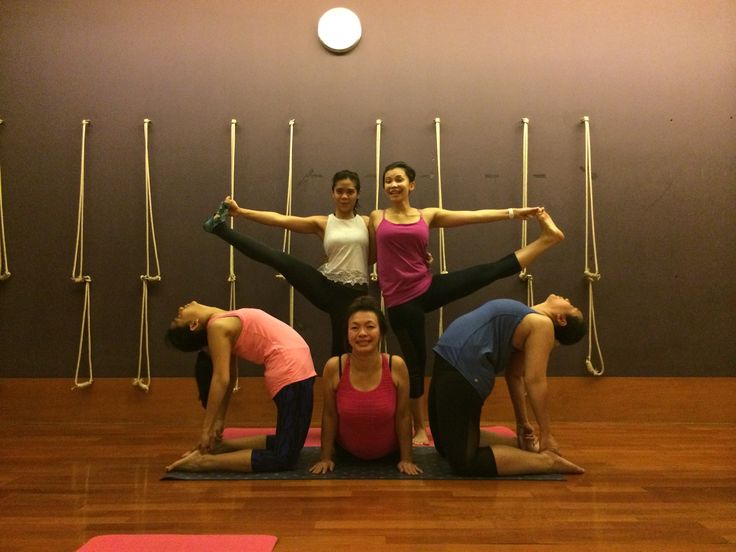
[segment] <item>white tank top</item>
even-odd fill
[[[340,283],[352,285],[362,285],[368,283],[368,255],[369,239],[368,230],[363,219],[360,215],[356,215],[351,219],[340,219],[330,213],[325,229],[323,247],[328,259],[326,263],[319,267],[319,271],[330,280]]]

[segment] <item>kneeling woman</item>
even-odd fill
[[[167,333],[167,340],[178,349],[189,352],[208,348],[211,360],[201,351],[197,364],[197,381],[202,403],[206,410],[200,438],[195,449],[167,467],[167,471],[218,471],[271,472],[292,469],[305,442],[311,420],[313,401],[313,383],[316,376],[309,348],[301,336],[288,325],[260,310],[247,308],[229,311],[192,302],[180,308]],[[230,440],[221,440],[226,412],[236,379],[235,356],[264,366],[264,381],[277,409],[276,435],[263,435]]]
[[[356,299],[348,309],[348,344],[352,352],[327,360],[322,377],[324,401],[321,434],[321,460],[309,469],[313,474],[323,474],[335,468],[335,452],[336,446],[357,458],[371,460],[398,454],[398,471],[414,476],[422,471],[412,460],[411,423],[409,404],[409,387],[408,370],[402,358],[383,354],[379,350],[380,342],[387,329],[386,321],[374,298],[367,296]]]

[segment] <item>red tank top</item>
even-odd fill
[[[396,404],[396,389],[392,379],[387,355],[382,355],[382,375],[379,385],[371,391],[359,391],[350,384],[350,355],[348,355],[343,372],[336,390],[336,405],[338,416],[338,427],[337,440],[341,447],[358,458],[369,460],[383,457],[399,449],[395,422]]]

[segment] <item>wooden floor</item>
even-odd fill
[[[710,551],[736,548],[736,421],[733,417],[733,380],[723,379],[728,388],[714,402],[701,404],[701,417],[718,410],[718,423],[683,420],[681,403],[639,422],[605,419],[606,405],[630,400],[624,395],[597,396],[598,411],[585,420],[557,422],[555,434],[568,457],[588,469],[584,476],[568,476],[565,482],[545,481],[160,481],[164,466],[194,441],[201,412],[196,410],[189,381],[157,382],[148,395],[131,388],[128,382],[96,382],[91,389],[70,391],[66,380],[0,380],[2,415],[0,467],[0,551],[73,551],[96,535],[123,533],[159,533],[272,534],[279,538],[276,551],[396,551],[553,550]],[[269,419],[268,403],[247,390],[234,401],[250,403],[250,418],[234,425],[258,425]],[[566,382],[554,382],[563,397]]]

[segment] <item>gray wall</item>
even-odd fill
[[[151,169],[155,223],[164,281],[152,286],[149,306],[154,377],[189,374],[193,360],[164,346],[161,335],[177,306],[190,299],[226,306],[227,246],[201,230],[201,222],[229,190],[229,120],[237,118],[237,199],[254,208],[283,210],[286,196],[289,119],[295,118],[294,213],[311,214],[328,212],[330,177],[337,169],[352,168],[362,175],[364,210],[375,204],[374,135],[376,118],[384,119],[382,161],[407,160],[420,174],[413,204],[426,207],[438,201],[433,118],[442,117],[442,178],[446,208],[504,207],[521,203],[521,117],[530,117],[530,203],[546,205],[568,237],[533,268],[537,297],[559,290],[585,309],[584,234],[583,114],[591,116],[599,258],[603,278],[596,288],[597,320],[609,376],[736,375],[734,325],[736,134],[736,5],[731,1],[452,1],[396,0],[345,1],[362,19],[365,34],[357,49],[344,57],[326,53],[315,38],[318,16],[335,4],[323,1],[5,1],[0,4],[0,156],[11,280],[0,283],[0,364],[3,376],[74,376],[84,289],[70,282],[76,226],[82,118],[92,119],[87,141],[85,271],[92,276],[93,357],[96,377],[136,375],[142,273],[145,267],[143,118],[151,118]],[[520,243],[520,225],[517,221],[447,231],[449,269],[498,258]],[[286,320],[289,289],[263,267],[238,257],[238,304],[262,308]],[[297,328],[306,336],[320,367],[328,355],[327,317],[297,296]],[[524,285],[512,277],[445,309],[447,321],[494,296],[525,298]],[[585,344],[555,353],[552,374],[584,375]],[[320,263],[320,244],[313,236],[294,236],[293,252],[312,263]],[[279,248],[281,231],[240,220],[236,228]],[[428,330],[435,336],[437,315],[428,316]]]

